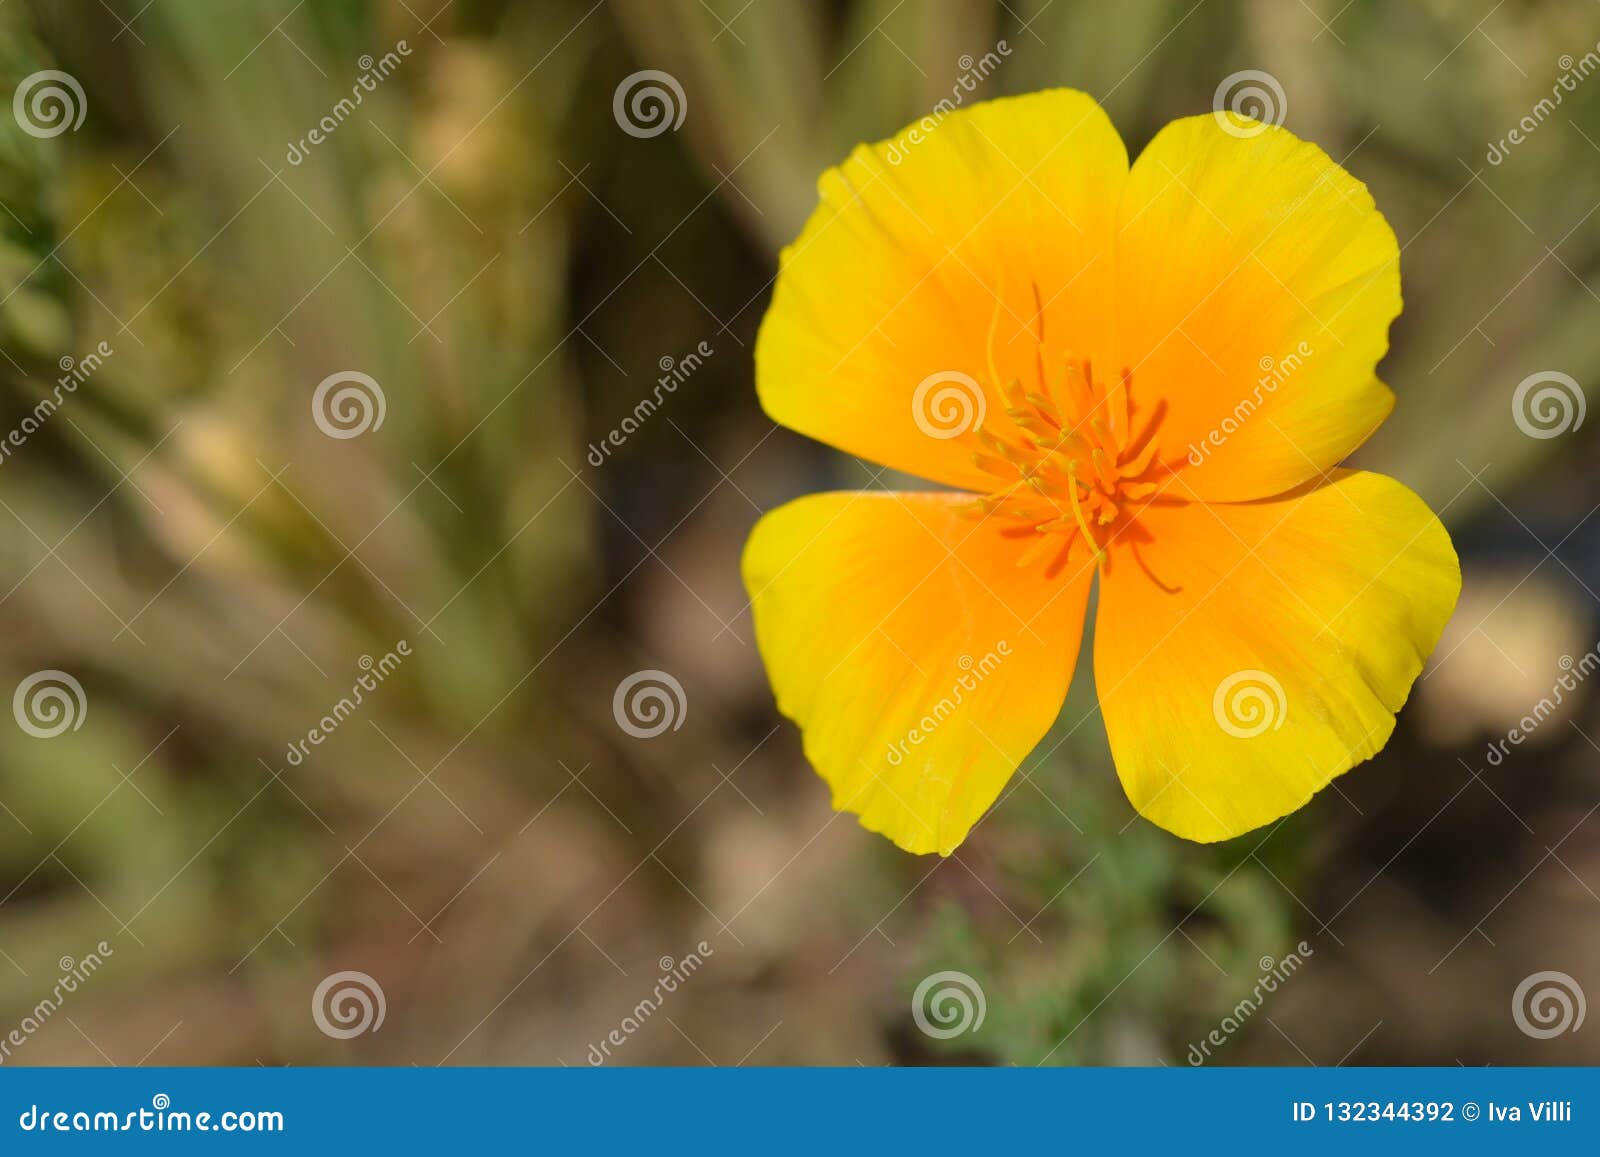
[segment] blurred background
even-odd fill
[[[1600,704],[1581,658],[1596,646],[1598,421],[1571,412],[1600,367],[1600,17],[1591,0],[1260,1],[345,0],[15,0],[1,6],[0,268],[0,618],[0,688],[14,703],[0,735],[0,1061],[7,1064],[1186,1063],[1207,1063],[1566,1063],[1600,1060],[1600,1032],[1574,1031],[1581,992],[1600,997]],[[1116,782],[1085,666],[1043,755],[952,858],[911,858],[838,816],[773,704],[753,643],[737,555],[757,514],[803,492],[866,484],[864,465],[771,425],[754,401],[751,350],[781,246],[799,231],[823,168],[936,107],[1065,84],[1097,96],[1135,153],[1167,119],[1209,110],[1225,77],[1252,68],[1279,84],[1284,121],[1367,182],[1402,242],[1406,305],[1384,371],[1400,403],[1358,460],[1416,488],[1453,528],[1466,574],[1460,608],[1387,749],[1285,822],[1216,848],[1183,844],[1134,816]],[[670,673],[675,726],[644,739],[618,725],[612,697],[638,671]],[[923,1031],[912,1005],[939,972],[960,972],[975,1012],[954,1036]],[[1521,381],[1570,374],[1569,412],[1530,434],[1512,408]],[[1530,1022],[1518,985],[1553,972],[1572,1013]]]

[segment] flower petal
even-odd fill
[[[1246,504],[1149,506],[1139,517],[1149,537],[1137,556],[1120,554],[1102,580],[1095,644],[1096,687],[1118,774],[1135,808],[1153,822],[1185,838],[1209,842],[1235,836],[1292,812],[1335,777],[1380,750],[1393,730],[1394,717],[1453,610],[1460,586],[1459,565],[1446,531],[1421,500],[1392,479],[1366,472],[1340,471],[1327,483],[1267,501]]]
[[[1005,404],[988,369],[991,346],[998,375],[1036,387],[1036,327],[1042,322],[1051,352],[1084,351],[1109,327],[1110,243],[1115,212],[1127,171],[1126,151],[1104,112],[1082,92],[1055,90],[979,104],[913,125],[892,141],[859,146],[845,163],[824,173],[819,183],[821,201],[796,242],[783,252],[777,284],[756,347],[757,391],[768,414],[782,425],[879,464],[951,485],[984,490],[991,480],[971,463],[971,446],[950,436],[982,417],[986,429],[1006,426]]]
[[[1162,460],[1191,459],[1182,484],[1203,501],[1236,501],[1271,496],[1311,480],[1346,457],[1375,430],[1392,408],[1392,394],[1373,374],[1388,347],[1388,327],[1402,307],[1396,239],[1365,187],[1319,149],[1281,128],[1229,116],[1226,128],[1211,114],[1169,123],[1140,155],[1129,175],[1117,247],[1117,363],[1132,369],[1135,397],[1154,389],[1168,404],[1160,435]]]
[[[961,512],[970,497],[948,493],[825,493],[800,499],[765,515],[752,533],[742,561],[759,645],[781,712],[800,724],[806,756],[832,788],[834,808],[857,813],[863,825],[911,852],[948,854],[959,844],[1059,714],[1075,665],[1093,570],[1084,555],[1047,580],[1044,561],[1018,566],[1020,549],[997,522]]]

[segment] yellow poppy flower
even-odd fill
[[[1099,581],[1093,660],[1098,699],[1117,772],[1134,807],[1152,822],[1193,841],[1227,839],[1283,816],[1380,747],[1455,604],[1461,576],[1448,533],[1420,499],[1387,476],[1336,468],[1388,416],[1394,396],[1374,374],[1401,306],[1397,241],[1363,184],[1291,132],[1226,113],[1170,123],[1132,164],[1106,114],[1085,94],[1061,89],[971,106],[895,141],[863,146],[819,180],[820,205],[784,255],[755,353],[759,400],[774,421],[854,455],[955,489],[812,494],[766,514],[752,532],[742,560],[759,645],[781,711],[800,725],[807,757],[831,786],[834,805],[910,852],[952,852],[1057,718],[1073,674],[1092,583]]]

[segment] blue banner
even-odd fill
[[[486,1141],[525,1152],[572,1146],[585,1152],[666,1153],[900,1151],[912,1146],[1069,1150],[1106,1145],[1118,1152],[1149,1152],[1157,1145],[1243,1152],[1263,1143],[1296,1147],[1291,1152],[1384,1153],[1445,1145],[1462,1154],[1594,1145],[1600,1138],[1600,1071],[1588,1069],[628,1069],[256,1069],[0,1069],[0,1152],[11,1154],[59,1148],[145,1151],[235,1146],[296,1152],[419,1151]]]

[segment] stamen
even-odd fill
[[[1119,467],[1118,473],[1121,478],[1136,478],[1144,474],[1154,457],[1158,446],[1152,438],[1135,457]]]
[[[1119,449],[1125,445],[1129,419],[1129,386],[1130,372],[1125,368],[1116,382],[1108,392],[1107,405],[1114,442]]]
[[[1010,462],[1024,473],[1034,460],[1035,456],[1029,453],[1025,447],[1021,447],[1003,439],[981,426],[976,432],[979,442],[989,450]]]
[[[1073,513],[1086,542],[1094,551],[1097,564],[1104,564],[1105,553],[1091,531],[1078,496],[1077,461],[1072,461],[1068,467],[1069,484],[1068,493]]]
[[[1000,287],[996,290],[994,308],[992,312],[986,340],[986,359],[990,382],[999,384],[1000,376],[997,370],[994,353],[994,342],[998,326],[1003,300],[1003,280]]]
[[[1008,408],[1005,413],[1021,428],[1039,437],[1048,439],[1055,436],[1059,431],[1059,427],[1052,424],[1033,409]]]
[[[1110,466],[1105,452],[1097,446],[1092,452],[1091,458],[1094,468],[1096,477],[1102,490],[1107,497],[1114,497],[1117,490],[1117,476]]]
[[[980,444],[997,454],[1004,454],[1005,442],[990,430],[980,426],[974,432]]]
[[[1068,362],[1065,369],[1066,386],[1069,402],[1074,412],[1080,415],[1089,413],[1093,410],[1094,401],[1082,368],[1078,363]]]
[[[975,430],[971,462],[994,480],[994,491],[967,508],[1001,521],[1000,535],[1018,543],[1017,566],[1030,566],[1049,556],[1044,575],[1052,579],[1077,557],[1074,544],[1081,538],[1090,557],[1077,563],[1080,571],[1092,565],[1107,575],[1114,562],[1111,547],[1131,531],[1135,564],[1165,592],[1178,590],[1155,577],[1138,553],[1135,543],[1151,541],[1138,516],[1151,501],[1159,501],[1165,474],[1182,467],[1159,462],[1157,434],[1167,408],[1164,400],[1141,412],[1132,400],[1132,372],[1125,367],[1097,390],[1089,358],[1061,358],[1052,363],[1061,370],[1054,387],[1048,382],[1043,299],[1038,283],[1030,283],[1035,308],[1034,327],[1037,388],[1016,377],[1000,378],[996,347],[1004,297],[997,291],[986,347],[991,379],[988,385],[1003,401],[1008,424],[999,435],[986,427]],[[1133,425],[1137,416],[1143,428],[1135,435]]]
[[[1167,406],[1165,398],[1156,403],[1149,420],[1140,434],[1127,444],[1124,448],[1130,448],[1134,446],[1147,447],[1154,439],[1154,435],[1166,411]]]
[[[1018,538],[1031,538],[1045,533],[1044,526],[1040,525],[1021,525],[1001,527],[997,533],[1003,538],[1013,539]]]
[[[1090,448],[1084,438],[1071,430],[1064,429],[1045,438],[1036,438],[1032,441],[1035,447],[1046,454],[1069,458],[1073,455],[1081,453]]]
[[[1068,539],[1066,543],[1055,557],[1047,566],[1044,572],[1044,577],[1048,580],[1054,579],[1066,565],[1069,560],[1073,547],[1077,541],[1076,536]]]
[[[1139,551],[1137,542],[1130,542],[1130,550],[1137,564],[1146,576],[1165,593],[1174,594],[1181,592],[1182,587],[1167,584],[1157,577],[1142,557]]]
[[[1037,335],[1036,348],[1036,367],[1041,391],[1048,391],[1045,367],[1045,339],[1042,301],[1037,281],[1031,283],[1036,310],[1035,317]]]
[[[1016,561],[1017,567],[1025,567],[1036,561],[1047,551],[1056,545],[1055,540],[1048,535],[1038,534],[1037,540],[1024,549]]]
[[[1049,397],[1038,393],[1030,392],[1025,394],[1025,400],[1033,406],[1043,416],[1058,428],[1064,425],[1062,418],[1053,401]]]
[[[1002,383],[1002,390],[1009,407],[1013,409],[1027,409],[1026,393],[1019,379],[1013,378],[1006,382]]]
[[[1010,464],[1004,460],[982,452],[975,452],[971,453],[971,460],[976,467],[986,473],[1003,476],[1009,472]]]

